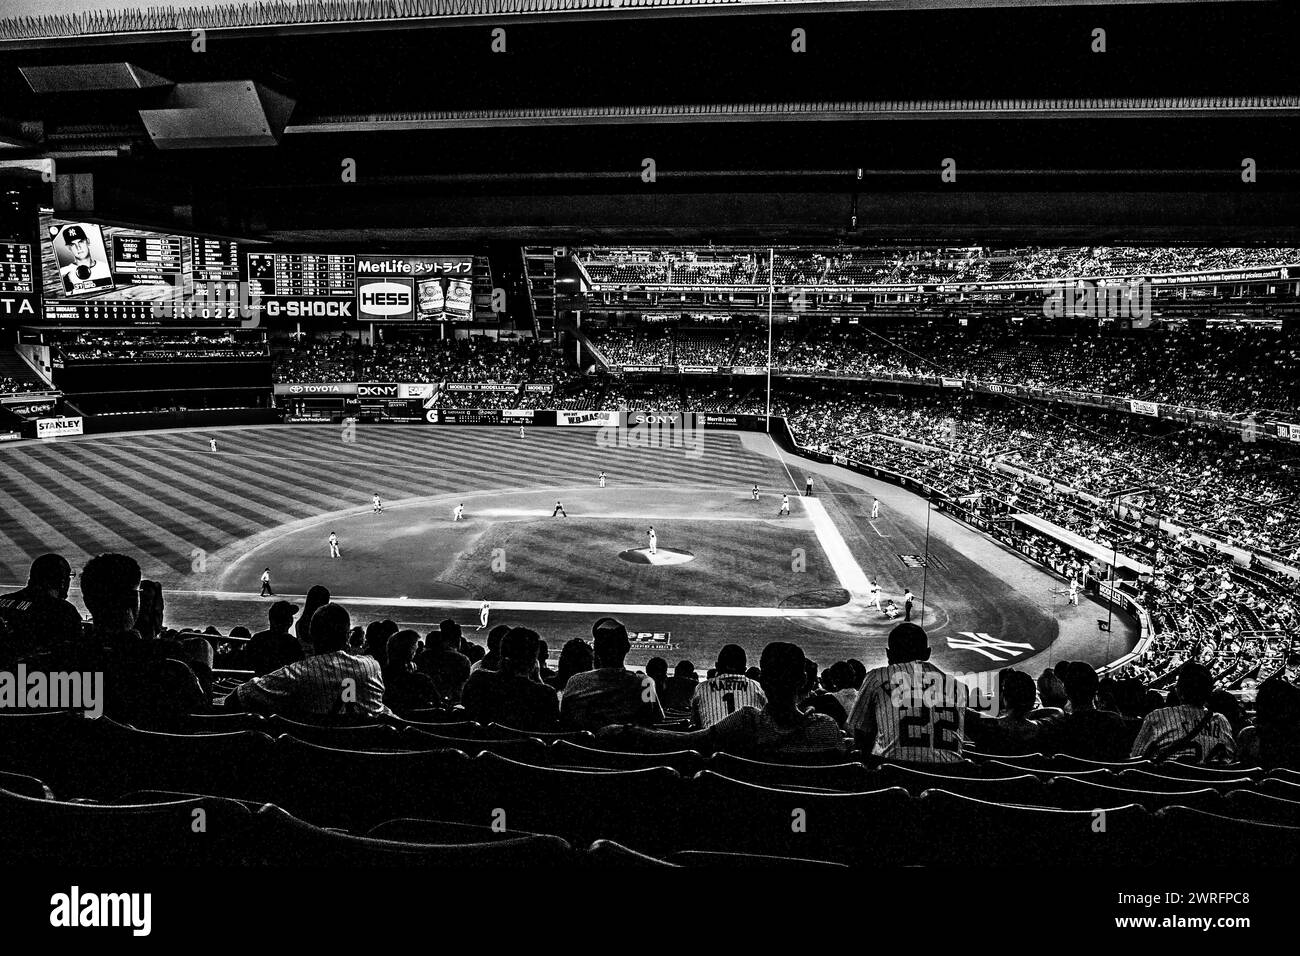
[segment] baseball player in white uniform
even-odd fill
[[[877,498],[873,498],[871,517],[873,520],[879,518],[880,508],[880,504]]]
[[[217,452],[217,442],[215,438],[211,438],[210,441],[210,452]]]
[[[755,484],[752,489],[751,496],[752,500],[756,501],[760,499],[759,486]]]
[[[654,556],[657,552],[657,535],[652,525],[649,527],[648,534],[649,553]]]
[[[1071,577],[1069,583],[1069,600],[1070,604],[1077,607],[1079,603],[1079,585],[1076,578]]]
[[[480,623],[478,629],[481,630],[487,626],[490,612],[490,607],[489,602],[485,600],[482,602],[479,613],[479,617]]]
[[[454,510],[454,514],[453,521],[459,521],[463,520],[464,507],[463,503],[459,503]]]
[[[788,494],[783,493],[782,495],[780,511],[779,512],[779,516],[788,516],[790,512],[789,499]]]
[[[601,471],[598,480],[598,484],[601,489],[606,488],[606,473],[603,471]]]
[[[871,579],[869,590],[870,599],[873,601],[878,610],[883,613],[882,598],[882,590],[877,581]]]
[[[373,496],[373,513],[377,514],[381,514],[383,510],[382,502],[380,497],[376,492]]]
[[[341,558],[341,554],[338,537],[335,532],[331,532],[328,539],[331,558]]]

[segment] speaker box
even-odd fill
[[[231,146],[272,146],[276,144],[295,106],[293,100],[252,80],[178,84],[173,90],[164,109],[140,109],[139,114],[149,136],[159,149],[203,148]]]

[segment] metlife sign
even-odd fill
[[[456,254],[441,256],[358,256],[356,265],[358,281],[370,277],[405,277],[416,278],[432,276],[471,276],[473,271],[473,256]]]

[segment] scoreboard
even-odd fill
[[[41,230],[44,236],[38,261],[29,266],[39,270],[39,289],[43,294],[43,314],[46,322],[61,325],[134,325],[237,324],[252,313],[245,307],[241,310],[239,245],[235,240],[174,235],[131,228],[55,219],[50,210],[41,211]]]
[[[472,255],[353,254],[269,251],[248,253],[249,290],[254,308],[269,320],[332,319],[343,323],[469,321],[472,317]]]
[[[32,294],[36,291],[34,270],[31,245],[24,243],[0,242],[0,292]]]

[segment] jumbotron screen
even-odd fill
[[[239,321],[239,247],[234,240],[164,234],[145,230],[55,218],[49,209],[40,214],[40,261],[44,319],[56,325],[158,325],[176,323],[231,323]]]
[[[254,308],[260,305],[262,316],[269,321],[319,319],[345,323],[470,321],[473,317],[472,286],[473,258],[467,255],[368,255],[315,252],[265,252],[248,253],[249,290]]]

